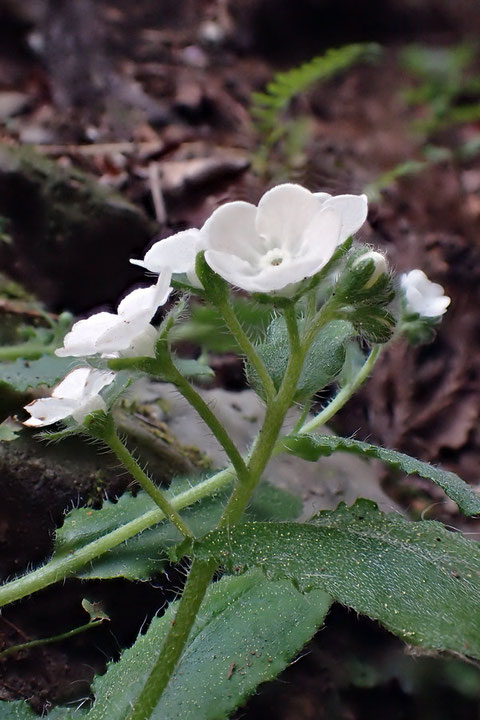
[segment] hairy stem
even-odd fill
[[[160,655],[137,700],[133,709],[127,717],[127,720],[149,720],[163,693],[173,673],[187,641],[194,621],[217,566],[217,560],[201,561],[195,559],[192,564],[175,618],[163,645]]]
[[[306,434],[311,432],[318,427],[327,423],[347,402],[368,377],[370,374],[383,349],[383,345],[375,345],[371,351],[367,359],[353,379],[345,385],[325,408],[316,416],[311,420],[303,425],[297,432],[300,434]]]
[[[272,399],[275,395],[276,391],[272,380],[263,362],[242,327],[235,313],[227,299],[219,303],[218,307],[225,322],[244,354],[255,370],[264,388],[267,401]]]
[[[176,509],[163,493],[153,482],[142,469],[126,447],[123,444],[115,431],[107,434],[103,439],[128,471],[140,485],[150,496],[158,506],[168,520],[181,532],[184,537],[193,537],[192,531],[181,517]]]
[[[243,458],[236,446],[223,426],[208,405],[193,387],[172,364],[169,374],[173,383],[192,406],[210,429],[227,454],[236,472],[238,478],[241,482],[246,480],[247,472],[247,468]]]
[[[156,508],[145,513],[131,521],[95,540],[71,552],[55,556],[46,564],[24,576],[11,581],[0,587],[0,607],[7,605],[77,573],[94,560],[129,539],[164,520],[166,516],[161,510]],[[211,495],[232,482],[236,474],[231,466],[218,472],[211,477],[171,499],[171,504],[176,510],[180,510],[206,497]]]
[[[240,519],[272,453],[287,412],[291,404],[302,368],[306,351],[301,347],[295,313],[292,307],[291,312],[285,312],[290,341],[290,357],[284,379],[276,397],[268,403],[264,421],[249,461],[246,482],[238,483],[235,488],[219,523],[219,527],[231,525]],[[166,638],[156,664],[127,720],[149,720],[166,687],[182,653],[199,609],[217,565],[216,560],[202,562],[195,559],[186,584],[173,625]]]

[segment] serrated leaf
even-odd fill
[[[480,515],[480,495],[476,493],[474,489],[453,472],[447,471],[397,451],[383,448],[364,442],[351,439],[328,435],[295,435],[284,439],[284,446],[290,452],[307,460],[315,461],[324,456],[328,456],[337,451],[347,452],[380,460],[392,467],[407,474],[415,474],[432,481],[443,489],[446,495],[456,502],[461,512],[468,516]]]
[[[83,579],[124,577],[133,580],[146,580],[163,571],[169,560],[169,551],[184,539],[178,531],[170,522],[163,521],[101,555],[76,576]],[[57,530],[53,561],[80,549],[144,514],[155,509],[156,505],[147,494],[140,492],[135,497],[126,492],[116,503],[107,501],[99,511],[86,508],[77,509],[68,514],[62,527]],[[268,520],[295,519],[301,513],[302,502],[292,494],[263,482],[259,487],[249,507],[247,515],[250,519]],[[197,536],[202,536],[217,525],[230,492],[228,488],[213,497],[209,497],[181,511],[182,516]],[[170,495],[174,496],[192,485],[191,481],[175,481],[170,488]]]
[[[288,581],[269,582],[257,571],[238,577],[227,577],[210,586],[181,659],[159,703],[151,715],[151,720],[219,720],[229,717],[236,707],[242,704],[259,684],[275,677],[312,636],[323,621],[330,604],[329,596],[318,590],[302,596]],[[132,647],[124,652],[119,662],[109,666],[107,673],[94,682],[95,704],[87,716],[88,720],[124,720],[138,696],[158,657],[159,649],[174,619],[177,603],[173,603],[162,618],[154,618],[146,634],[139,637]]]
[[[343,503],[334,511],[323,511],[312,522],[305,524],[283,523],[249,523],[212,533],[194,546],[194,554],[200,558],[216,557],[228,570],[261,566],[270,579],[289,578],[303,591],[313,588],[323,589],[337,601],[377,620],[408,643],[439,651],[451,651],[480,659],[480,544],[448,530],[436,521],[409,522],[397,514],[383,514],[373,502],[361,499],[348,509]]]
[[[298,384],[295,399],[300,400],[308,398],[334,380],[342,369],[345,359],[345,345],[354,333],[353,324],[344,320],[334,320],[321,329],[307,353],[301,375]],[[262,359],[277,389],[283,380],[289,359],[289,340],[285,320],[282,316],[273,320],[268,329],[266,340],[255,348]],[[261,394],[262,389],[254,370],[248,365],[247,372],[250,383]]]
[[[75,367],[85,363],[75,358],[61,358],[54,355],[45,355],[37,360],[27,360],[20,358],[14,362],[4,363],[0,363],[0,385],[7,385],[11,389],[17,392],[24,392],[30,388],[35,388],[40,385],[53,386]]]

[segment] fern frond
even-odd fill
[[[297,67],[285,72],[278,72],[267,86],[265,92],[254,92],[251,97],[252,102],[251,115],[263,141],[270,146],[276,142],[281,135],[280,115],[294,98],[308,89],[317,82],[329,79],[360,61],[372,61],[377,59],[380,53],[380,46],[374,43],[365,43],[348,45],[335,49],[330,49],[323,55],[315,57],[311,60]]]

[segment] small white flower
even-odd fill
[[[355,267],[364,262],[370,260],[374,261],[374,269],[371,276],[365,284],[365,289],[371,288],[381,276],[388,273],[388,266],[384,255],[376,251],[371,250],[361,255],[353,262],[352,267]]]
[[[202,228],[206,248],[205,257],[212,269],[230,283],[250,292],[288,291],[289,286],[315,274],[325,266],[332,256],[337,246],[342,243],[364,223],[367,213],[367,196],[348,195],[333,197],[325,193],[314,194],[299,185],[283,184],[272,189],[263,195],[257,207],[245,202],[227,203],[216,210]]]
[[[175,234],[155,243],[146,254],[143,260],[130,259],[130,263],[143,267],[153,273],[159,273],[166,268],[170,269],[173,274],[186,273],[190,283],[195,287],[202,287],[195,271],[195,263],[197,254],[205,248],[204,236],[200,230],[192,228]]]
[[[444,295],[444,288],[439,284],[431,282],[423,271],[419,269],[415,269],[401,276],[401,286],[404,292],[406,301],[407,311],[418,314],[425,317],[438,317],[444,314],[451,301],[450,297]]]
[[[115,379],[115,373],[93,369],[88,367],[79,367],[70,372],[52,391],[51,397],[36,400],[25,407],[32,417],[22,424],[32,427],[40,427],[48,425],[71,416],[79,423],[83,422],[88,415],[95,411],[106,410],[106,403],[98,393]]]
[[[116,313],[100,312],[76,323],[64,339],[64,346],[54,351],[57,356],[72,356],[81,357],[100,353],[107,357],[117,357],[154,356],[154,349],[157,333],[155,329],[150,323],[158,308],[165,303],[172,289],[169,285],[172,273],[168,270],[163,270],[160,274],[156,285],[134,290],[121,301]]]

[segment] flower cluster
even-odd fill
[[[367,199],[365,195],[342,195],[334,197],[326,193],[313,193],[298,185],[286,183],[265,192],[257,206],[246,202],[229,202],[218,208],[201,228],[182,231],[154,244],[142,260],[130,260],[159,276],[155,285],[134,290],[119,303],[116,313],[100,312],[77,322],[65,337],[63,346],[55,351],[58,356],[117,358],[146,356],[154,357],[158,332],[151,323],[159,307],[166,302],[172,290],[170,285],[172,274],[185,274],[193,287],[202,287],[195,270],[198,253],[203,251],[206,262],[214,272],[230,284],[248,292],[292,296],[303,280],[313,277],[329,263],[338,248],[361,227],[367,217]],[[385,258],[380,252],[363,247],[351,252],[342,273],[330,273],[337,285],[337,300],[351,306],[349,317],[355,325],[355,297],[364,304],[360,325],[364,330],[376,317],[371,298],[377,302],[377,320],[394,326],[395,318],[384,308],[392,299],[389,270]],[[94,410],[105,409],[105,402],[99,392],[114,380],[114,373],[83,367],[72,371],[52,392],[51,397],[37,400],[26,407],[32,417],[24,424],[35,427],[43,426],[71,416],[80,423]],[[400,278],[406,328],[416,323],[427,324],[427,318],[437,318],[444,313],[450,301],[444,294],[441,286],[430,282],[422,271],[414,270]],[[391,334],[390,329],[382,341],[386,342]]]
[[[200,230],[194,229],[181,232],[155,243],[142,261],[130,261],[156,273],[167,267],[174,273],[186,273],[193,286],[201,285],[195,273],[195,259],[198,252],[204,249],[206,262],[219,275],[229,283],[248,292],[269,293],[273,292],[289,294],[291,286],[316,274],[328,263],[337,247],[361,227],[367,217],[367,199],[365,195],[342,195],[333,197],[326,193],[313,193],[298,185],[284,184],[271,189],[263,195],[257,207],[249,203],[240,201],[224,204],[215,211]]]

